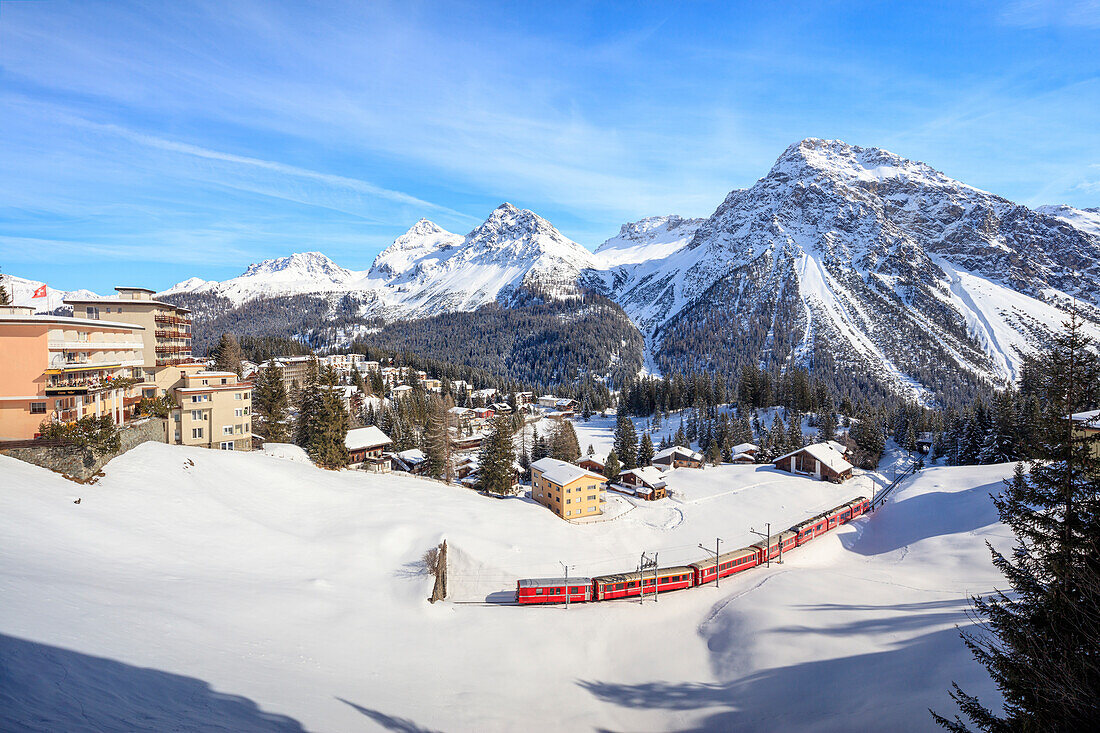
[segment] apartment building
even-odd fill
[[[74,309],[74,316],[92,320],[107,320],[138,325],[143,328],[143,370],[147,383],[145,396],[163,396],[180,384],[180,371],[193,371],[203,368],[191,356],[191,317],[188,309],[153,299],[155,291],[138,287],[116,287],[117,296],[112,298],[72,299],[64,301]]]
[[[135,324],[101,319],[36,315],[32,307],[0,306],[0,440],[20,440],[34,438],[43,420],[71,422],[87,415],[110,415],[116,424],[123,424],[130,418],[133,405],[139,400],[144,382],[144,327]]]
[[[293,389],[302,387],[306,382],[312,356],[287,356],[274,358],[262,364],[261,369],[273,365],[281,374],[284,387],[289,395]]]
[[[531,493],[534,500],[548,508],[560,517],[569,521],[602,514],[602,505],[606,500],[604,476],[567,462],[551,458],[543,458],[531,464],[532,486]]]
[[[234,372],[204,371],[185,373],[180,380],[184,383],[174,390],[179,407],[172,411],[170,430],[175,444],[230,450],[251,450],[251,382],[240,381]]]

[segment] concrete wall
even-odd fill
[[[75,480],[86,481],[99,472],[107,462],[144,442],[167,442],[167,420],[160,418],[148,418],[120,429],[120,453],[100,455],[88,450],[72,446],[55,447],[51,446],[6,449],[0,448],[2,454],[55,471]]]

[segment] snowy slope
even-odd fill
[[[636,222],[623,224],[618,235],[603,242],[595,251],[602,268],[609,269],[667,258],[688,243],[705,219],[684,219],[675,215],[644,218]]]
[[[1059,218],[1076,228],[1094,235],[1100,236],[1100,207],[1084,209],[1079,209],[1065,205],[1046,205],[1037,207],[1035,211]]]
[[[83,299],[88,298],[102,297],[88,290],[82,289],[71,291],[56,290],[47,285],[47,294],[45,298],[33,298],[33,294],[45,283],[5,274],[0,276],[11,298],[14,305],[33,306],[39,313],[52,311],[64,305],[64,300],[71,298]]]
[[[961,644],[953,626],[966,624],[967,597],[1003,584],[989,563],[986,538],[1003,550],[1010,544],[987,499],[1012,466],[928,469],[884,508],[784,557],[784,561],[708,587],[663,595],[657,603],[611,603],[535,609],[457,602],[484,599],[486,590],[509,595],[516,577],[556,575],[563,560],[579,574],[634,567],[640,551],[659,551],[662,562],[680,562],[701,553],[694,545],[720,535],[731,548],[750,542],[749,526],[783,525],[869,488],[869,477],[839,487],[750,465],[674,471],[669,482],[680,498],[636,507],[613,522],[571,527],[528,500],[492,500],[468,491],[407,477],[331,472],[257,453],[229,453],[148,443],[109,463],[99,484],[82,486],[1,455],[0,464],[0,638],[6,683],[0,686],[0,729],[447,730],[935,730],[925,709],[952,710],[947,694],[951,680],[995,703],[992,685]],[[415,569],[419,555],[442,537],[449,539],[452,600],[433,606],[425,602],[432,582]]]
[[[362,274],[341,267],[320,252],[306,252],[264,261],[250,265],[240,276],[221,282],[190,278],[157,295],[169,295],[186,292],[216,294],[227,298],[236,305],[255,298],[314,293],[324,293],[345,290]]]
[[[699,324],[724,319],[733,332],[765,331],[754,348],[777,362],[811,363],[821,348],[842,365],[873,372],[896,389],[921,395],[929,378],[925,352],[932,348],[934,360],[1000,385],[1016,377],[1021,359],[1015,346],[1033,346],[1040,331],[1058,325],[1071,296],[1082,299],[1087,318],[1100,323],[1100,237],[952,179],[926,165],[876,148],[860,148],[838,141],[808,139],[791,146],[752,188],[731,192],[685,247],[622,278],[613,294],[659,350],[665,333],[688,334]],[[969,273],[968,284],[1006,297],[973,299],[956,273]]]

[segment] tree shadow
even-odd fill
[[[54,646],[0,634],[0,731],[187,731],[191,730],[300,732],[305,730],[298,721],[287,716],[264,712],[249,698],[215,692],[206,681],[148,668],[143,668]]]
[[[422,727],[411,720],[386,714],[380,711],[360,706],[345,699],[338,697],[336,699],[346,704],[387,730],[403,733],[439,733],[433,729]]]
[[[429,576],[428,570],[423,560],[419,559],[404,563],[401,567],[394,571],[395,577],[404,578],[421,578]]]
[[[886,503],[874,515],[874,521],[860,523],[861,531],[854,533],[841,533],[840,539],[844,548],[865,556],[887,553],[928,538],[945,535],[967,533],[997,523],[998,518],[989,496],[1000,492],[1003,483],[999,480],[957,492],[932,492]]]

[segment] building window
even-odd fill
[[[191,410],[191,419],[194,421],[199,421],[203,420],[203,411],[199,410]]]
[[[30,414],[46,414],[46,402],[30,402]]]
[[[99,311],[97,307],[86,307],[86,316],[88,319],[97,320],[99,319]]]
[[[235,417],[242,417],[244,413],[242,408],[236,408],[235,411]]]
[[[203,428],[192,428],[192,439],[199,439],[203,438]]]
[[[226,442],[221,442],[219,447],[223,450],[234,450],[234,444],[231,440]]]
[[[223,434],[228,435],[234,434],[233,433],[233,426],[224,426],[223,429]]]
[[[236,400],[242,400],[243,398],[243,393],[235,393],[235,395],[234,395]]]
[[[221,380],[221,384],[225,385],[228,384],[228,379],[226,378],[222,378]]]

